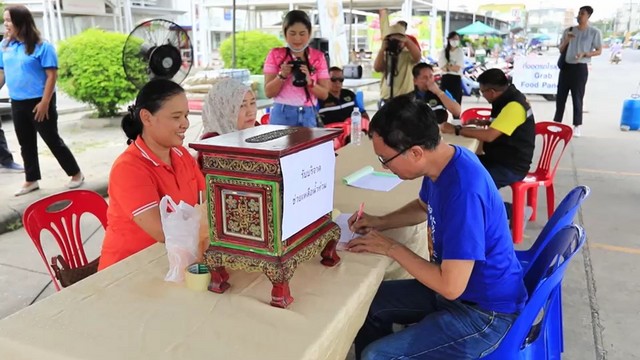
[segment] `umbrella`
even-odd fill
[[[481,22],[477,21],[474,23],[457,30],[456,32],[461,35],[498,35],[502,33],[500,31]]]

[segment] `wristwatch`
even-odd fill
[[[456,137],[457,136],[459,136],[461,131],[462,127],[461,125],[455,125],[454,129]]]

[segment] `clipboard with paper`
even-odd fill
[[[343,183],[350,186],[371,190],[388,192],[403,181],[396,175],[389,172],[375,171],[372,166],[365,166],[359,170],[343,178]]]

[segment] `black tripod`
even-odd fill
[[[386,74],[387,78],[387,83],[390,88],[390,95],[389,100],[394,98],[394,79],[397,74],[398,57],[399,53],[395,52],[386,51],[385,56],[386,54],[386,60],[387,70]]]

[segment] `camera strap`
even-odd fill
[[[307,86],[305,84],[304,89],[306,97],[306,102],[310,103],[315,116],[318,127],[324,127],[324,124],[316,108],[316,105],[313,103],[311,95]],[[309,62],[309,52],[308,47],[304,49],[305,60],[304,58],[305,64],[311,74],[312,68]],[[294,60],[290,47],[286,47],[286,54],[284,58],[282,64],[289,58],[292,60]]]

